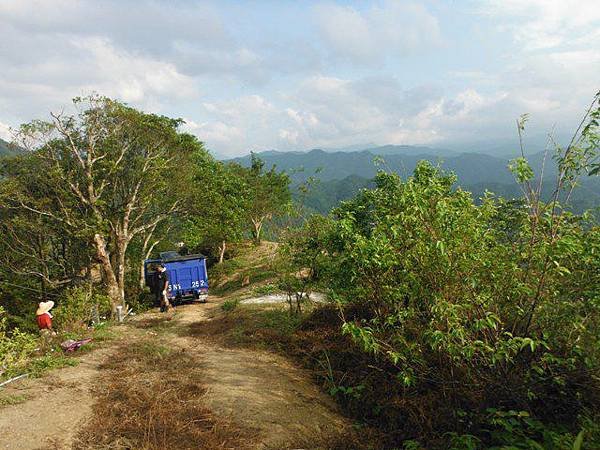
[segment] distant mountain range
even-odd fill
[[[9,148],[9,144],[5,141],[1,139],[0,140],[0,155],[10,154],[11,152]]]
[[[274,165],[279,169],[287,172],[295,183],[304,182],[309,176],[316,176],[322,181],[338,180],[354,175],[369,179],[374,177],[379,169],[396,172],[405,177],[410,176],[419,160],[427,160],[455,173],[461,185],[468,185],[487,182],[504,183],[513,183],[514,178],[507,168],[510,159],[478,153],[459,153],[448,150],[433,149],[428,147],[394,146],[390,145],[367,150],[348,152],[328,152],[318,149],[305,152],[284,152],[270,151],[258,153],[259,157],[264,160],[267,167]],[[543,159],[543,152],[529,157],[534,170],[540,170]],[[250,165],[250,155],[230,160],[246,166]],[[554,165],[549,164],[546,170],[555,171]]]
[[[428,147],[389,145],[356,151],[327,151],[316,149],[305,152],[290,152],[268,151],[256,154],[264,161],[266,167],[276,166],[290,175],[293,189],[310,177],[316,177],[319,181],[306,200],[307,204],[319,212],[327,212],[341,201],[352,197],[359,189],[370,186],[373,178],[380,169],[395,172],[404,177],[410,176],[419,160],[427,160],[455,173],[458,178],[457,185],[472,192],[475,198],[480,198],[488,190],[505,197],[512,198],[520,196],[519,188],[507,167],[510,158],[478,153],[462,153],[450,150],[432,148]],[[584,177],[581,188],[576,192],[572,200],[572,207],[578,211],[595,206],[600,205],[600,177],[589,178]],[[545,182],[544,195],[550,197],[553,185],[552,180],[556,174],[556,166],[550,155],[544,156],[544,151],[527,156],[530,163],[538,177],[543,171]],[[250,155],[229,160],[245,166],[250,166]]]
[[[2,139],[0,139],[0,156],[11,155],[18,153],[18,152],[17,148],[9,143]]]

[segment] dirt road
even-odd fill
[[[143,314],[122,327],[120,337],[103,348],[84,356],[78,366],[56,371],[42,378],[14,383],[4,390],[5,394],[24,395],[29,398],[21,404],[0,407],[0,449],[81,448],[91,448],[89,433],[86,441],[78,441],[79,430],[90,429],[107,410],[100,407],[100,397],[105,400],[122,393],[118,392],[98,392],[97,385],[108,386],[107,377],[120,376],[120,365],[123,364],[123,376],[138,377],[136,383],[149,382],[149,378],[134,371],[155,370],[154,379],[173,378],[172,366],[178,363],[178,359],[185,358],[188,369],[183,373],[174,373],[190,382],[199,383],[202,387],[188,387],[190,398],[176,400],[187,403],[195,401],[208,409],[216,418],[211,420],[244,430],[248,439],[235,441],[245,443],[229,448],[266,448],[270,449],[303,448],[328,448],[327,442],[337,440],[352,425],[339,414],[330,398],[314,385],[310,375],[282,357],[265,351],[227,348],[215,343],[208,342],[187,332],[192,327],[198,327],[220,314],[220,300],[213,298],[211,303],[180,306],[174,315],[166,316],[156,312]],[[163,370],[160,365],[146,369],[136,369],[125,361],[121,362],[124,347],[131,341],[152,343],[160,341],[161,346],[179,351]],[[127,448],[126,440],[113,440],[110,448]]]

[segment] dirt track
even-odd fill
[[[339,415],[333,402],[312,381],[310,375],[280,356],[263,351],[224,348],[188,334],[186,330],[191,326],[197,327],[220,312],[219,301],[214,299],[212,303],[180,306],[170,322],[168,328],[154,329],[164,325],[165,316],[153,311],[138,317],[123,328],[121,339],[134,339],[144,336],[150,338],[158,333],[172,346],[184,349],[191,354],[204,374],[202,382],[208,389],[203,401],[218,416],[256,431],[255,448],[283,449],[288,448],[325,448],[319,443],[338,436],[351,425]],[[0,411],[0,449],[71,448],[74,437],[92,413],[94,398],[91,390],[95,380],[102,376],[102,363],[118,348],[118,342],[112,342],[107,347],[84,356],[77,367],[58,370],[43,378],[13,383],[4,393],[25,394],[30,398],[23,403],[2,407]]]

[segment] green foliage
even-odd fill
[[[74,331],[80,329],[85,328],[93,323],[98,323],[110,316],[111,306],[110,300],[106,295],[95,292],[89,287],[77,287],[66,290],[59,304],[53,311],[55,327],[62,331]]]
[[[530,180],[534,177],[534,173],[526,158],[520,157],[510,161],[509,168],[516,178],[519,183],[522,183]]]
[[[263,285],[257,286],[252,290],[252,294],[256,296],[269,295],[279,293],[280,291],[279,287],[275,284],[269,283]]]
[[[31,359],[27,366],[27,372],[36,377],[42,376],[45,372],[64,367],[72,367],[78,365],[79,360],[73,357],[64,355],[60,350],[55,350],[42,356]]]
[[[6,328],[6,316],[2,307],[0,307],[0,378],[8,378],[23,373],[36,349],[37,345],[37,340],[35,336],[30,334],[21,332],[17,329],[13,329],[9,335]]]
[[[251,156],[251,167],[248,169],[238,166],[237,173],[246,181],[247,191],[246,193],[249,200],[248,207],[246,211],[246,218],[251,225],[251,233],[253,238],[256,243],[260,243],[261,239],[261,233],[264,222],[273,218],[273,217],[286,211],[290,205],[291,196],[289,188],[289,178],[287,174],[277,171],[275,166],[272,166],[270,170],[264,171],[264,162],[253,153]]]
[[[209,248],[213,253],[218,247],[220,259],[224,256],[225,244],[240,241],[246,228],[246,212],[250,205],[246,180],[238,175],[238,168],[231,164],[226,165],[200,154],[195,160],[193,184],[187,188],[189,199],[189,208],[187,216],[182,224],[183,232],[182,236],[185,243],[193,251]]]
[[[94,342],[99,342],[108,341],[114,339],[117,335],[109,322],[102,323],[94,324],[93,335]]]
[[[286,311],[278,308],[271,309],[266,309],[260,312],[259,317],[258,326],[265,330],[271,330],[276,333],[285,336],[291,336],[297,329],[302,321],[302,316],[288,314]]]
[[[454,448],[478,448],[479,439],[520,448],[554,445],[553,449],[576,439],[572,429],[555,431],[544,422],[545,410],[533,406],[543,403],[563,412],[549,420],[576,423],[577,414],[600,399],[598,380],[600,355],[600,229],[587,216],[531,214],[525,205],[488,197],[477,206],[468,192],[453,188],[456,178],[423,161],[406,182],[394,174],[379,173],[374,190],[365,190],[335,211],[335,222],[324,228],[323,234],[314,233],[321,281],[344,308],[352,304],[366,311],[361,319],[346,320],[341,329],[365,351],[394,365],[397,379],[408,392],[416,393],[428,386],[456,383],[491,393],[468,401],[480,421],[485,409],[505,401],[528,405],[531,416],[499,413],[485,420],[499,432],[489,436],[481,436],[481,422],[464,432],[447,435]],[[440,395],[449,403],[461,390],[441,390]],[[509,440],[506,427],[516,421],[523,433],[512,431],[513,441]],[[526,165],[521,165],[523,182],[531,179]],[[309,248],[305,240],[299,249]],[[302,232],[310,234],[310,224]]]
[[[571,353],[566,342],[558,343],[577,318],[589,320],[589,313],[597,314],[595,281],[595,258],[596,252],[597,228],[583,228],[584,223],[574,218],[566,220],[560,237],[550,247],[546,241],[530,246],[529,225],[523,222],[519,230],[497,229],[505,203],[489,198],[480,206],[476,206],[467,192],[451,189],[455,178],[442,174],[425,162],[417,168],[413,177],[404,183],[395,175],[379,174],[377,189],[364,192],[337,210],[338,220],[334,244],[327,252],[337,254],[333,288],[344,301],[368,302],[381,316],[370,324],[350,324],[344,329],[372,351],[382,351],[396,364],[421,364],[424,351],[444,352],[451,361],[479,370],[500,365],[510,366],[526,347],[531,354],[541,355],[550,348]],[[568,274],[571,279],[582,277],[585,286],[593,289],[585,306],[570,300],[564,277]],[[570,344],[592,338],[594,330],[579,328],[570,331]],[[539,278],[543,273],[546,284],[543,288],[545,304],[537,311],[541,297]],[[533,335],[517,335],[531,332],[532,307],[538,315]],[[546,314],[552,314],[553,330],[546,330]],[[552,267],[544,267],[545,259],[553,261]],[[413,336],[413,326],[421,329],[417,336]],[[371,338],[375,335],[385,336],[384,341]],[[545,226],[550,226],[549,218],[543,218]],[[585,259],[585,264],[576,264],[581,258]],[[507,231],[520,234],[509,237]]]
[[[229,312],[234,310],[238,307],[239,303],[239,299],[235,298],[233,299],[229,299],[224,302],[221,306],[221,309],[226,312]]]

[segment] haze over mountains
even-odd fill
[[[419,160],[427,160],[447,170],[455,173],[458,178],[457,185],[472,192],[475,198],[479,198],[488,190],[507,198],[520,197],[519,188],[507,167],[510,159],[519,156],[516,150],[509,156],[493,156],[488,154],[471,152],[458,152],[454,150],[402,145],[388,145],[360,150],[328,151],[316,149],[305,152],[287,152],[269,151],[257,153],[267,167],[274,166],[289,173],[294,187],[314,176],[319,182],[312,190],[306,201],[308,205],[320,212],[327,212],[340,201],[349,198],[362,188],[369,186],[377,171],[381,169],[398,173],[403,177],[410,176]],[[578,211],[595,206],[600,205],[600,180],[596,177],[589,178],[584,177],[579,188],[572,197],[572,208]],[[545,158],[545,152],[540,152],[528,155],[528,159],[536,174],[544,174],[543,196],[549,197],[554,187],[553,180],[556,174],[556,167],[550,151]],[[250,155],[229,160],[246,166],[250,165]]]
[[[0,156],[5,155],[7,155],[13,153],[13,152],[10,148],[9,143],[5,141],[0,138]]]
[[[510,159],[481,153],[461,153],[450,150],[427,147],[389,145],[359,151],[339,151],[333,152],[316,149],[305,152],[286,152],[270,151],[257,153],[268,167],[274,165],[279,169],[288,172],[294,182],[302,182],[318,171],[318,178],[322,181],[338,180],[353,175],[369,179],[375,176],[378,170],[382,169],[395,172],[403,176],[410,176],[419,160],[427,160],[454,172],[458,177],[460,185],[468,185],[484,182],[511,183],[515,180],[506,167]],[[543,152],[529,156],[530,162],[536,171],[542,168]],[[230,160],[246,166],[250,164],[250,155]]]
[[[1,138],[0,139],[0,157],[5,156],[11,156],[19,154],[25,150],[21,147],[20,147],[14,143],[9,142]]]

